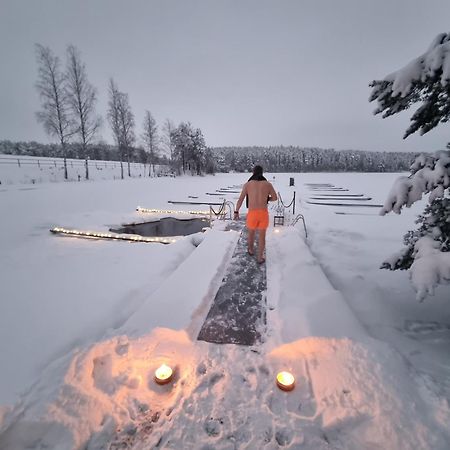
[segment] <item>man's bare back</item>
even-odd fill
[[[271,183],[267,181],[256,181],[252,180],[244,184],[240,197],[237,204],[237,210],[239,210],[245,197],[248,195],[248,210],[259,209],[267,209],[267,202],[277,200],[277,195]]]

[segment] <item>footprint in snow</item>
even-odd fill
[[[290,444],[292,440],[294,434],[292,429],[287,428],[283,428],[276,431],[275,435],[275,439],[277,443],[281,446],[286,446]]]
[[[205,431],[209,437],[217,437],[221,434],[221,430],[223,423],[223,419],[218,419],[210,418],[205,422],[204,427]]]

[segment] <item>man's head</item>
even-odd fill
[[[260,176],[262,176],[263,172],[263,170],[262,166],[258,165],[256,165],[253,169],[253,175]]]

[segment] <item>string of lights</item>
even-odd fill
[[[65,235],[66,236],[99,239],[121,240],[126,241],[134,242],[155,243],[168,244],[176,242],[177,239],[173,237],[166,238],[162,237],[148,237],[136,235],[131,235],[113,233],[109,233],[89,231],[85,231],[72,229],[68,229],[60,227],[55,227],[50,230],[52,233]]]
[[[168,210],[154,209],[144,208],[138,206],[135,210],[142,213],[146,213],[167,214],[182,214],[201,215],[209,215],[209,211],[192,211],[172,210]]]

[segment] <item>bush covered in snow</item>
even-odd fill
[[[395,269],[410,269],[412,283],[417,292],[418,299],[423,300],[427,295],[432,294],[436,285],[450,281],[450,201],[448,197],[450,182],[450,151],[440,151],[432,155],[420,154],[411,167],[411,176],[397,179],[381,211],[382,215],[392,211],[399,214],[404,206],[408,207],[422,198],[422,194],[429,194],[429,203],[416,222],[421,225],[417,230],[408,232],[404,238],[406,248],[391,257],[382,264],[382,268]],[[407,109],[416,102],[422,104],[411,117],[411,124],[405,133],[404,138],[417,131],[423,134],[450,119],[450,33],[441,33],[432,42],[427,51],[399,70],[388,75],[382,80],[375,80],[369,85],[373,88],[369,101],[377,100],[378,104],[375,114],[383,113],[383,117],[387,117]]]

